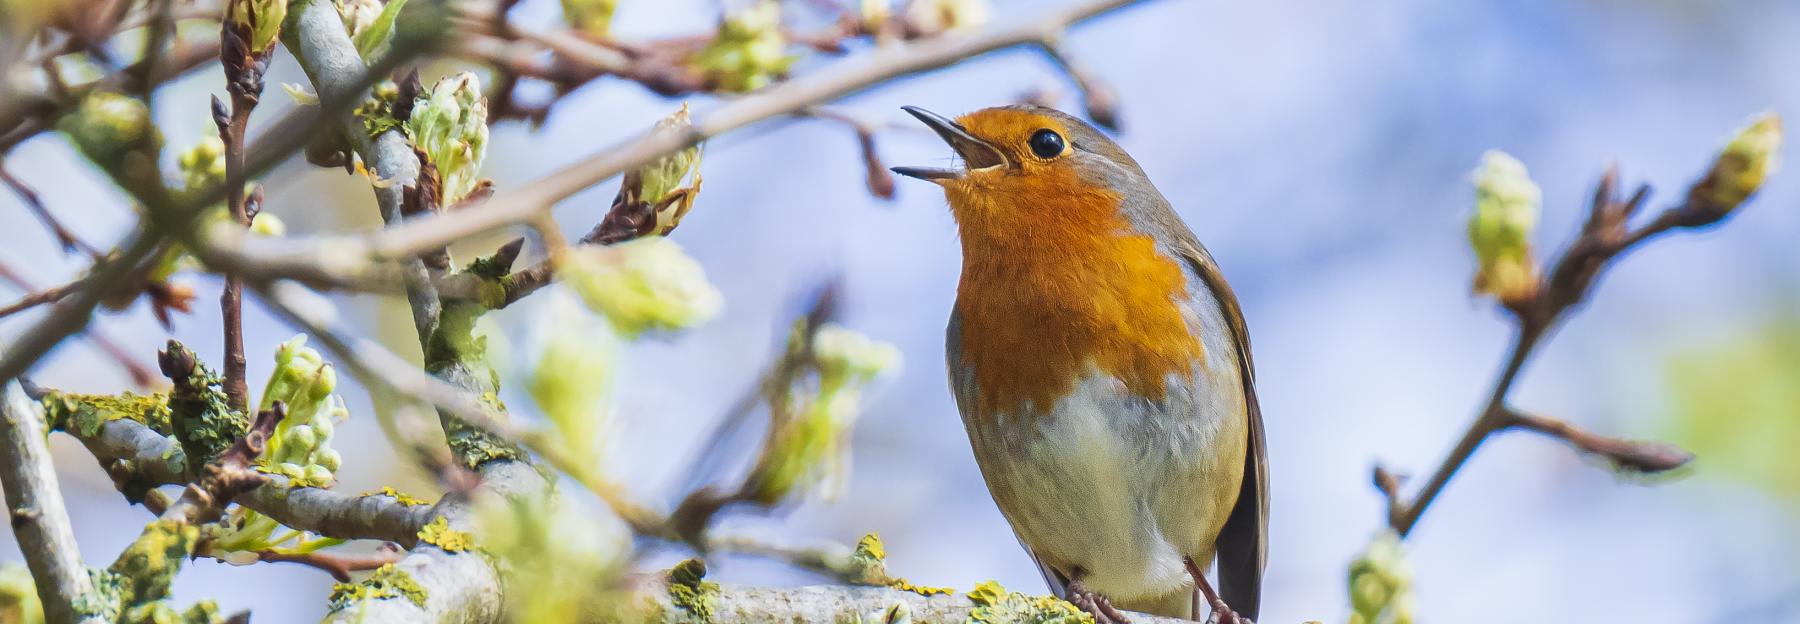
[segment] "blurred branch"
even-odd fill
[[[56,120],[68,112],[88,93],[98,91],[115,91],[123,89],[135,79],[141,80],[149,66],[140,61],[89,83],[72,86],[61,92],[53,91],[7,94],[5,99],[0,101],[0,155],[9,152],[12,147],[53,127]],[[156,60],[156,71],[148,74],[151,85],[159,85],[198,69],[218,59],[221,49],[217,41],[192,43],[179,40]]]
[[[0,391],[0,442],[4,442],[4,452],[0,452],[0,480],[3,484],[10,522],[21,552],[33,577],[48,621],[75,622],[97,601],[90,577],[80,558],[80,553],[59,488],[47,441],[48,432],[42,409],[27,397],[17,381],[8,381]]]
[[[134,385],[141,388],[150,387],[162,377],[139,361],[122,347],[97,328],[89,328],[85,333],[87,338],[127,371]],[[38,291],[35,285],[23,275],[4,263],[0,263],[0,281],[5,281],[17,288],[28,293],[21,301],[0,310],[0,318],[18,311],[15,307],[38,297],[46,297],[45,293],[55,292],[47,296],[48,301],[58,299],[68,292],[68,285],[60,286],[44,291]],[[35,306],[38,302],[34,302],[25,307]]]
[[[614,146],[542,178],[499,193],[482,205],[450,213],[412,219],[372,235],[323,236],[261,242],[254,248],[244,247],[242,238],[217,240],[221,252],[270,277],[306,277],[353,283],[363,276],[357,271],[395,259],[410,258],[453,242],[508,225],[533,222],[555,203],[601,181],[716,136],[773,117],[788,115],[902,77],[941,68],[996,50],[1055,40],[1070,26],[1142,0],[1094,0],[1052,11],[1021,23],[969,35],[952,34],[879,48],[865,56],[845,59],[815,73],[797,77],[734,100],[696,119],[692,127],[683,133],[649,134]],[[317,259],[327,254],[338,259],[330,266],[321,266]]]
[[[1507,399],[1525,363],[1562,320],[1589,297],[1599,276],[1627,251],[1673,230],[1709,227],[1720,223],[1756,192],[1768,171],[1780,142],[1780,119],[1767,114],[1739,133],[1716,158],[1707,173],[1690,188],[1683,202],[1666,209],[1641,227],[1631,227],[1630,220],[1644,208],[1649,196],[1649,185],[1641,185],[1628,195],[1620,196],[1617,168],[1609,167],[1596,186],[1577,237],[1552,264],[1548,275],[1528,283],[1523,291],[1501,296],[1502,305],[1511,313],[1516,329],[1514,342],[1483,408],[1453,449],[1414,496],[1407,500],[1400,494],[1398,479],[1382,467],[1376,467],[1374,480],[1389,500],[1389,525],[1403,538],[1414,528],[1424,512],[1482,443],[1496,432],[1512,428],[1540,433],[1566,442],[1579,451],[1600,456],[1621,470],[1653,474],[1680,468],[1693,458],[1688,452],[1663,443],[1628,441],[1594,435],[1564,423],[1512,409]]]
[[[60,222],[43,203],[39,195],[32,189],[6,171],[2,160],[0,162],[0,181],[18,195],[26,206],[55,237],[66,253],[79,250],[92,257],[96,257],[100,254],[99,250],[82,240]]]

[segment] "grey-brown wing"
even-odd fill
[[[1182,252],[1193,269],[1212,292],[1230,326],[1238,347],[1238,358],[1244,390],[1248,425],[1248,442],[1243,479],[1239,495],[1218,539],[1217,554],[1220,597],[1231,607],[1247,618],[1256,619],[1259,611],[1261,583],[1267,557],[1268,489],[1268,466],[1263,422],[1255,390],[1254,371],[1247,328],[1239,303],[1210,254],[1195,241],[1183,246]]]

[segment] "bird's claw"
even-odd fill
[[[1069,583],[1066,589],[1067,601],[1093,616],[1097,624],[1130,624],[1130,619],[1112,605],[1107,597],[1090,591],[1078,581]]]

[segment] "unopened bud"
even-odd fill
[[[570,250],[559,258],[558,268],[565,280],[582,298],[590,308],[607,316],[621,335],[631,339],[647,331],[683,329],[710,320],[722,306],[722,296],[706,279],[703,269],[675,243],[661,237],[649,237],[607,247],[584,247]]]
[[[916,0],[908,5],[907,16],[913,27],[922,32],[930,33],[979,27],[987,22],[991,14],[991,7],[987,0]]]
[[[482,95],[478,78],[472,72],[463,72],[440,79],[428,93],[422,94],[415,100],[405,127],[415,146],[425,152],[428,160],[437,170],[442,182],[442,205],[451,205],[468,194],[477,184],[488,138],[486,98]]]
[[[613,16],[619,0],[561,0],[562,7],[565,21],[573,28],[584,33],[597,36],[604,36],[608,34]]]
[[[781,5],[773,0],[764,0],[728,16],[721,24],[712,42],[694,57],[695,66],[722,90],[741,92],[759,89],[785,73],[798,57],[787,53],[788,43],[780,28]]]
[[[1535,295],[1538,282],[1538,270],[1533,257],[1530,241],[1541,206],[1541,193],[1522,163],[1503,152],[1493,150],[1484,154],[1482,164],[1474,173],[1476,208],[1468,224],[1469,239],[1478,261],[1474,290],[1492,295],[1509,304],[1524,301]]]
[[[1779,167],[1779,151],[1782,140],[1782,127],[1780,117],[1771,111],[1757,116],[1734,136],[1718,155],[1705,177],[1690,189],[1687,207],[1697,216],[1692,226],[1714,222],[1727,216],[1757,191],[1768,176]]]
[[[96,91],[83,98],[74,112],[59,122],[58,126],[88,158],[104,165],[117,164],[124,154],[143,144],[159,145],[162,137],[151,121],[149,110],[141,100],[112,92]]]
[[[275,42],[287,13],[287,0],[230,0],[227,9],[227,15],[233,24],[248,28],[250,34],[248,43],[252,52],[259,52],[270,49]]]
[[[190,191],[196,191],[222,182],[225,178],[224,143],[218,136],[209,134],[201,139],[198,143],[184,151],[177,158],[177,163],[185,185]]]

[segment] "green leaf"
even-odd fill
[[[354,35],[354,42],[361,57],[368,62],[385,49],[391,38],[397,18],[406,3],[406,0],[389,0],[374,21],[364,29]]]

